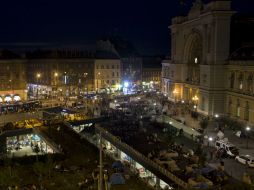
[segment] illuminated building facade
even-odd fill
[[[89,91],[94,91],[94,65],[95,61],[94,54],[87,52],[83,52],[75,50],[47,50],[45,51],[37,51],[27,54],[27,75],[29,87],[29,95],[35,97],[39,94],[41,96],[37,98],[47,98],[48,96],[71,95],[76,95],[83,94]]]
[[[7,50],[1,50],[0,53],[0,103],[11,103],[16,102],[22,100],[26,100],[27,98],[26,94],[27,94],[26,86],[25,65],[25,60],[20,58],[19,56],[12,52]]]
[[[253,41],[253,37],[246,37],[245,32],[253,33],[253,19],[248,20],[244,19],[248,24],[252,26],[252,31],[242,28],[237,30],[236,23],[239,23],[239,19],[231,8],[231,1],[227,0],[214,0],[207,4],[203,4],[200,0],[196,0],[193,5],[187,16],[180,16],[172,19],[171,32],[171,59],[162,61],[162,92],[172,100],[182,100],[193,103],[199,112],[207,115],[224,114],[254,123],[254,104],[253,89],[254,49],[249,42]],[[235,45],[237,40],[242,41]],[[241,31],[242,36],[236,32]]]

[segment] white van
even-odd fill
[[[238,149],[232,144],[226,141],[220,140],[215,142],[215,146],[217,150],[221,149],[225,150],[225,151],[229,156],[234,157],[238,155],[239,153]]]

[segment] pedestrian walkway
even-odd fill
[[[194,140],[202,134],[192,128],[187,126],[182,123],[179,122],[174,119],[164,115],[165,116],[161,116],[157,118],[157,122],[161,122],[169,124],[179,130],[181,130],[182,129],[185,135],[190,138]]]

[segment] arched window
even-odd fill
[[[241,100],[237,99],[236,113],[236,116],[239,117],[240,117],[240,111],[241,113],[240,105],[240,101]]]
[[[249,121],[249,103],[250,102],[246,101],[245,111],[244,118],[246,121]]]
[[[230,88],[233,89],[234,88],[235,78],[235,73],[233,73],[235,72],[231,73],[230,80]]]
[[[239,89],[242,90],[243,88],[243,75],[244,74],[240,73],[238,79],[239,85]]]
[[[187,72],[186,81],[196,84],[199,84],[200,82],[200,64],[202,64],[202,49],[203,51],[202,42],[202,37],[199,33],[195,32],[193,32],[188,38],[186,42],[185,47],[184,60],[186,61],[187,65]]]
[[[253,91],[253,75],[250,74],[248,77],[247,82],[247,88],[248,92],[252,93]]]

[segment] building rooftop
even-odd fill
[[[21,57],[17,54],[9,50],[5,49],[1,49],[0,52],[0,59],[17,59]]]
[[[230,56],[230,60],[254,60],[254,46],[244,46],[246,47],[242,47],[233,52]]]
[[[31,59],[53,59],[70,58],[94,58],[94,52],[90,51],[83,51],[76,49],[52,49],[44,50],[41,49],[30,52],[27,52],[26,54],[26,58]]]

